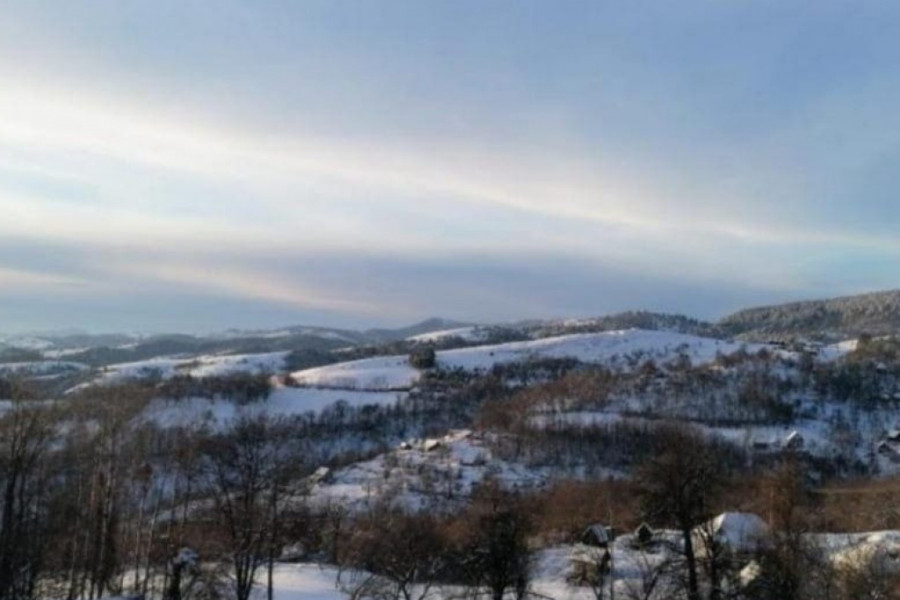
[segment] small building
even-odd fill
[[[766,544],[769,540],[770,530],[767,524],[758,516],[752,513],[726,512],[695,528],[693,537],[700,552],[704,554],[709,553],[712,543],[736,555],[749,555],[754,553]]]
[[[900,448],[896,445],[887,441],[881,441],[876,446],[876,452],[877,454],[886,458],[895,463],[900,463]]]
[[[325,466],[320,466],[322,467],[317,468],[313,474],[309,478],[310,482],[314,484],[325,483],[330,483],[333,478],[332,470]]]
[[[615,534],[613,528],[597,523],[586,528],[579,539],[580,543],[591,546],[605,548],[615,540]]]
[[[654,532],[650,526],[644,521],[634,532],[634,538],[639,546],[646,546],[653,542],[654,538]]]
[[[805,441],[802,435],[794,429],[785,439],[783,445],[784,450],[797,451],[803,449]]]
[[[430,452],[438,449],[443,446],[441,440],[435,439],[429,439],[424,442],[423,448],[426,452]]]
[[[884,439],[893,442],[900,442],[900,429],[895,428],[888,432]]]

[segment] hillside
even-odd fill
[[[591,318],[545,321],[525,327],[537,337],[545,337],[564,334],[637,329],[675,332],[699,336],[716,337],[717,331],[715,325],[683,315],[660,313],[645,311],[628,311],[620,313]]]
[[[374,595],[367,585],[390,586],[390,571],[374,558],[398,556],[407,549],[439,566],[419,582],[435,600],[479,592],[459,557],[479,555],[481,527],[520,521],[520,547],[531,568],[525,579],[534,595],[551,599],[598,597],[583,577],[584,563],[603,557],[583,542],[585,528],[614,516],[617,535],[607,548],[616,561],[605,584],[623,598],[672,599],[683,576],[678,534],[665,519],[652,519],[648,541],[629,533],[650,517],[641,509],[644,469],[685,454],[708,462],[716,484],[708,494],[715,507],[693,519],[699,532],[709,523],[751,522],[761,532],[779,523],[771,520],[767,483],[784,463],[797,465],[796,485],[812,485],[819,496],[798,510],[808,531],[859,532],[900,527],[900,517],[861,509],[858,520],[846,507],[859,501],[847,492],[828,498],[819,483],[890,485],[900,472],[900,342],[880,341],[790,347],[680,332],[715,327],[682,317],[627,312],[613,317],[499,326],[456,327],[456,323],[434,321],[408,338],[368,346],[338,339],[338,332],[312,328],[227,333],[216,337],[162,336],[116,348],[125,356],[176,349],[173,354],[97,366],[58,357],[0,363],[0,424],[32,423],[25,433],[45,460],[27,476],[42,515],[64,499],[68,522],[40,521],[41,544],[28,549],[58,561],[69,558],[56,550],[81,542],[82,532],[107,526],[123,548],[140,534],[142,568],[133,589],[146,584],[156,599],[166,596],[159,586],[173,565],[171,539],[184,540],[182,553],[200,558],[211,586],[226,581],[230,549],[243,540],[228,536],[259,516],[258,558],[272,549],[274,598],[398,598],[398,594]],[[804,543],[823,547],[815,564],[827,574],[851,560],[897,552],[897,532],[804,537]],[[103,485],[115,504],[115,521],[77,495],[92,482]],[[316,340],[331,350],[286,349],[235,353],[267,340],[277,345]],[[217,498],[237,497],[248,482],[260,492],[245,496],[252,509],[235,516]],[[722,567],[735,579],[756,568],[751,557],[742,555]],[[130,555],[115,564],[117,578],[134,571]],[[645,324],[652,329],[605,329],[621,322]]]
[[[892,335],[900,331],[900,290],[895,290],[824,300],[806,301],[747,309],[740,311],[721,320],[718,324],[723,333],[744,339],[757,341],[798,337],[828,341],[858,338],[862,333],[877,336]]]
[[[497,365],[559,359],[570,359],[589,364],[601,364],[611,368],[625,368],[651,360],[661,364],[673,361],[683,356],[695,364],[711,363],[719,353],[730,354],[740,350],[740,344],[679,333],[631,329],[626,330],[564,335],[533,340],[446,350],[437,352],[436,361],[439,368],[447,371],[458,370],[470,373],[486,373]],[[291,375],[298,384],[327,388],[375,390],[389,390],[408,389],[419,380],[421,373],[410,365],[406,355],[392,355],[339,363],[295,372]],[[749,347],[754,352],[760,347]]]

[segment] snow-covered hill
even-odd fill
[[[166,428],[190,423],[196,425],[204,424],[213,427],[225,426],[238,417],[252,417],[265,414],[271,417],[289,417],[322,410],[339,402],[351,407],[384,405],[391,405],[406,398],[406,393],[353,391],[307,388],[280,386],[275,387],[268,398],[244,405],[224,399],[190,398],[176,401],[163,399],[154,400],[144,413],[144,419]]]
[[[272,374],[284,371],[284,362],[287,352],[235,355],[203,355],[195,357],[164,357],[113,365],[103,368],[95,380],[81,385],[77,389],[90,385],[107,385],[121,383],[136,379],[151,377],[166,379],[179,375],[188,375],[197,378],[220,376],[238,373],[267,373]]]
[[[412,440],[393,451],[339,470],[312,488],[310,496],[312,504],[322,506],[337,503],[354,510],[363,510],[371,506],[389,490],[394,503],[407,509],[418,510],[430,507],[446,509],[466,500],[473,490],[489,476],[509,489],[530,490],[543,488],[552,477],[546,471],[498,459],[494,456],[485,438],[468,430],[451,431],[440,438]],[[618,475],[610,471],[609,476]]]
[[[416,335],[406,338],[407,341],[423,343],[438,342],[450,338],[458,338],[470,342],[476,342],[485,340],[488,332],[484,328],[476,327],[463,327],[458,328],[443,330]]]
[[[602,364],[615,368],[628,368],[630,358],[639,357],[641,362],[652,360],[663,363],[685,356],[695,365],[713,361],[718,354],[731,354],[742,348],[752,352],[767,346],[760,344],[744,344],[678,333],[632,329],[620,331],[566,335],[535,340],[440,351],[436,356],[438,368],[483,372],[491,369],[493,365],[551,358],[573,358],[586,363]],[[409,389],[419,380],[422,372],[410,366],[406,356],[390,356],[365,359],[294,372],[291,377],[300,385],[344,389],[385,390]]]

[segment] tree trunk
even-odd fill
[[[688,596],[689,600],[700,600],[699,586],[696,561],[690,527],[682,530],[684,541],[684,549],[688,572]]]

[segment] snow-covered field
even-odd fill
[[[182,400],[155,400],[145,412],[145,418],[165,427],[180,425],[187,423],[206,423],[210,425],[222,425],[238,417],[266,414],[270,416],[289,416],[320,411],[341,401],[352,407],[368,405],[391,405],[406,398],[406,393],[353,391],[277,386],[268,399],[241,406],[229,400],[213,400],[202,398],[190,398]]]
[[[83,372],[89,368],[85,364],[68,361],[52,360],[39,361],[6,363],[0,364],[0,374],[5,375],[12,375],[30,377],[55,377]]]
[[[627,366],[627,357],[640,354],[643,360],[653,359],[658,362],[667,362],[683,355],[689,357],[694,365],[712,362],[719,353],[728,355],[744,347],[751,353],[765,347],[758,344],[745,344],[670,332],[631,329],[619,331],[567,335],[530,341],[517,342],[444,351],[438,353],[438,365],[447,368],[460,368],[473,371],[489,369],[496,364],[519,362],[534,359],[557,358],[575,358],[583,362],[605,364],[615,368]]]
[[[121,363],[105,367],[94,381],[80,386],[97,384],[104,385],[116,384],[145,377],[158,377],[166,379],[179,375],[189,375],[196,378],[219,376],[237,373],[276,373],[284,371],[284,360],[288,353],[283,351],[269,353],[233,355],[206,355],[194,357],[162,357],[128,363]]]
[[[438,331],[408,337],[407,341],[424,343],[440,341],[449,338],[459,338],[469,342],[476,342],[485,340],[488,332],[485,328],[476,326],[465,327]]]
[[[311,564],[278,564],[275,568],[273,573],[275,596],[278,600],[345,600],[348,596],[341,592],[337,585],[337,578],[338,572],[336,568]],[[256,597],[265,598],[265,589],[260,585]]]
[[[409,365],[407,355],[369,358],[294,372],[291,376],[297,384],[306,386],[352,390],[408,390],[417,382],[421,375],[420,371]]]
[[[493,455],[485,437],[467,430],[452,431],[441,438],[410,440],[399,448],[370,460],[357,463],[336,471],[313,486],[310,497],[312,504],[322,506],[337,503],[360,511],[387,494],[397,506],[413,510],[432,508],[445,510],[467,499],[474,489],[490,476],[508,489],[539,490],[561,474],[502,460]],[[599,477],[622,477],[622,473],[607,469]]]
[[[458,368],[470,371],[487,371],[495,365],[547,358],[573,358],[586,362],[624,368],[628,367],[628,357],[640,354],[643,360],[652,359],[661,363],[673,360],[682,355],[689,357],[693,364],[701,364],[713,361],[719,353],[729,354],[743,348],[753,352],[766,346],[756,344],[745,344],[670,332],[634,330],[569,335],[536,340],[441,351],[437,353],[437,364],[439,368],[453,369]],[[410,366],[406,356],[389,356],[364,359],[300,371],[291,375],[301,385],[346,389],[388,390],[409,389],[421,378],[421,372]]]
[[[678,546],[680,537],[677,532],[664,530],[653,533],[658,543],[642,548],[635,544],[634,536],[628,533],[616,539],[612,547],[616,597],[644,597],[643,590],[651,578],[647,576],[670,555],[673,548]],[[554,546],[537,551],[534,563],[531,590],[538,595],[555,600],[587,600],[595,597],[590,587],[574,585],[571,581],[577,560],[593,561],[598,557],[596,548],[575,544]],[[823,549],[835,565],[859,564],[860,559],[877,561],[886,572],[900,573],[900,530],[851,534],[810,534],[806,537],[816,546]],[[334,567],[302,563],[292,564],[278,564],[274,571],[274,589],[277,600],[335,600],[349,598],[341,587],[348,587],[349,574],[344,573],[342,586],[337,582],[338,570]],[[663,600],[671,597],[671,583],[663,579],[649,597],[653,600]],[[459,595],[461,589],[436,587],[431,596],[435,600],[448,600]],[[756,516],[743,515],[754,522],[756,529]],[[260,583],[259,594],[261,598],[264,590]],[[753,538],[753,544],[759,543],[759,538]]]

